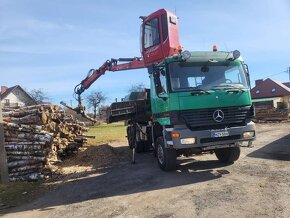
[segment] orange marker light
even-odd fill
[[[178,52],[181,52],[182,50],[182,45],[179,45],[177,48]]]
[[[174,138],[179,138],[180,136],[180,134],[178,133],[171,133],[171,137]]]

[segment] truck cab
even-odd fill
[[[255,124],[250,120],[254,115],[254,109],[251,102],[249,74],[247,67],[237,51],[231,52],[214,51],[208,52],[203,52],[199,51],[191,52],[185,51],[180,55],[176,55],[163,59],[165,60],[149,69],[149,73],[151,82],[151,105],[153,121],[155,126],[159,126],[159,133],[154,133],[161,138],[153,136],[154,145],[157,155],[159,164],[163,169],[167,169],[171,168],[170,163],[175,161],[175,155],[185,155],[210,151],[214,151],[219,159],[225,162],[233,162],[238,158],[242,142],[247,142],[250,146],[255,137]],[[170,153],[171,160],[166,163],[166,152]]]

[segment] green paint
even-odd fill
[[[170,122],[170,118],[168,117],[164,117],[162,118],[158,118],[153,121],[160,123],[159,124],[163,126],[172,124]]]
[[[225,90],[209,90],[208,93],[196,95],[192,95],[190,91],[183,92],[179,92],[167,93],[167,97],[165,98],[158,97],[156,94],[154,82],[152,74],[150,75],[151,87],[151,110],[153,114],[182,110],[192,110],[196,109],[217,108],[227,107],[242,106],[252,105],[251,97],[249,89],[243,89],[243,91],[237,92],[228,92]],[[206,62],[211,59],[217,60],[220,64],[226,64],[225,60],[229,57],[229,52],[192,52],[191,57],[187,62],[201,66],[200,64]],[[165,59],[159,66],[166,64],[177,61],[184,62],[179,55],[178,57],[170,57]],[[159,118],[155,120],[162,125],[170,125],[170,120],[167,116],[163,118]],[[241,65],[242,61],[242,58],[240,58],[231,63],[231,65]]]

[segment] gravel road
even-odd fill
[[[159,170],[156,161],[151,153],[137,155],[137,165],[132,165],[127,161],[123,161],[117,166],[102,169],[92,174],[77,180],[65,182],[54,190],[48,192],[33,202],[14,209],[3,217],[63,217],[160,217],[273,217],[290,217],[290,123],[274,123],[270,124],[257,124],[258,135],[253,148],[242,148],[241,158],[234,165],[224,165],[218,162],[215,156],[210,154],[191,158],[185,158],[178,160],[178,169],[174,172],[167,173]],[[120,149],[126,149],[124,144]]]

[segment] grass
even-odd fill
[[[96,126],[90,127],[89,132],[86,134],[89,135],[97,137],[94,139],[89,139],[87,144],[94,145],[109,143],[115,141],[126,141],[126,135],[127,135],[126,131],[126,127],[123,122],[119,122],[117,123],[107,124],[103,124]]]
[[[34,199],[34,197],[40,193],[42,182],[40,181],[38,182],[15,182],[7,184],[0,184],[0,211],[6,208],[9,208],[17,206],[32,199]]]

